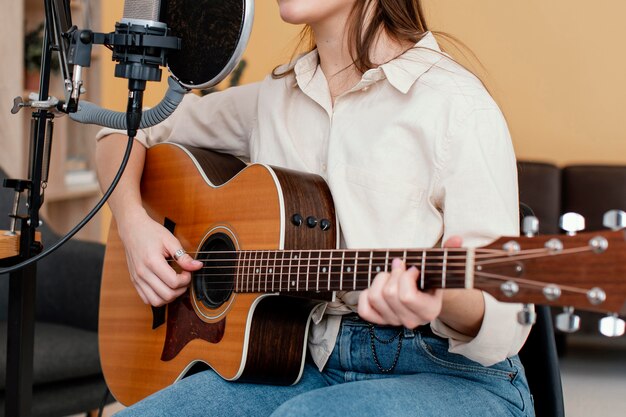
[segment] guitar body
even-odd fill
[[[130,280],[124,249],[114,223],[109,233],[102,280],[99,323],[99,345],[103,370],[108,386],[117,400],[128,406],[176,381],[196,362],[205,362],[225,379],[288,385],[299,381],[304,363],[310,317],[318,302],[305,298],[284,297],[267,291],[256,293],[219,292],[206,303],[198,294],[199,288],[192,283],[190,290],[166,307],[154,308],[142,302]],[[248,166],[233,157],[172,144],[160,144],[148,150],[141,185],[143,204],[151,218],[170,229],[188,253],[235,250],[336,249],[338,232],[332,198],[324,181],[318,176],[255,164]],[[294,214],[332,220],[330,230],[294,224],[291,219]]]

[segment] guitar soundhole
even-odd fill
[[[207,307],[213,309],[218,308],[229,299],[234,289],[234,280],[236,268],[236,254],[234,245],[228,236],[222,233],[216,233],[208,238],[203,244],[197,257],[197,259],[204,262],[204,267],[193,274],[193,282],[195,293],[197,300]]]

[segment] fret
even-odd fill
[[[466,254],[465,276],[465,280],[464,288],[469,289],[474,287],[474,274],[475,254],[475,250],[472,248],[468,248]]]
[[[371,287],[372,272],[373,252],[374,251],[370,251],[369,262],[367,278],[367,286],[368,288]]]
[[[247,271],[247,263],[246,259],[247,253],[246,251],[245,251],[240,252],[240,254],[242,267],[241,265],[241,278],[240,291],[244,292],[245,290],[245,282]]]
[[[237,264],[236,262],[235,273],[235,292],[239,292],[239,278],[241,262],[240,252],[237,252],[236,254]]]
[[[259,270],[257,258],[259,254],[259,251],[254,250],[256,251],[253,251],[254,256],[254,260],[252,262],[252,286],[251,284],[250,289],[253,293],[254,292],[254,288],[256,276],[258,275]]]
[[[331,287],[331,280],[332,264],[332,260],[334,252],[335,251],[329,251],[328,254],[328,265],[327,269],[328,274],[327,281],[327,290],[330,291]]]
[[[289,267],[287,279],[287,291],[292,291],[292,287],[294,287],[296,283],[292,280],[292,276],[294,265],[294,259],[298,261],[298,256],[296,252],[292,250],[289,254]]]
[[[318,258],[318,262],[316,278],[316,292],[319,292],[319,284],[320,272],[321,264],[322,252],[320,251],[317,256]]]
[[[261,260],[260,257],[262,257],[262,252],[261,252],[257,250],[256,249],[254,258],[253,278],[252,291],[255,292],[259,284],[260,280],[260,272],[261,274],[260,264]]]
[[[446,275],[447,263],[448,249],[446,248],[444,249],[443,258],[442,277],[442,281],[441,288],[444,289],[446,288]]]
[[[264,288],[264,292],[267,292],[267,273],[268,265],[270,257],[270,251],[263,251],[261,257],[261,275],[263,278]],[[261,292],[261,286],[259,283],[259,292]],[[263,256],[265,254],[267,254],[264,261]]]
[[[426,250],[422,251],[421,267],[420,278],[420,289],[423,290],[425,289],[425,280],[426,260]]]
[[[343,289],[343,272],[345,255],[345,251],[342,251],[341,264],[340,269],[339,286],[339,290],[342,291]]]
[[[250,285],[251,277],[253,270],[253,265],[252,258],[253,254],[252,251],[247,251],[247,257],[248,255],[247,264],[246,288],[246,292],[250,292]]]
[[[279,292],[282,292],[282,281],[284,274],[284,265],[285,251],[281,251],[281,262],[280,266],[279,283]]]
[[[270,251],[270,257],[269,255],[268,258],[268,274],[271,275],[271,292],[275,292],[274,282],[276,266],[276,262],[277,252],[275,251]],[[270,268],[270,258],[271,256],[271,262],[272,266]],[[268,278],[266,281],[270,280]],[[266,284],[267,286],[267,281]]]
[[[305,289],[308,293],[309,289],[309,284],[310,266],[311,262],[312,252],[310,249],[309,251],[307,263],[306,276],[306,284]]]
[[[356,251],[354,257],[355,257],[354,264],[353,286],[353,290],[356,290],[357,288],[357,269],[358,264],[357,263],[359,257],[358,255],[359,253],[360,252]]]
[[[302,253],[301,251],[296,255],[296,260],[297,258],[298,262],[296,269],[296,291],[299,291],[300,273]]]

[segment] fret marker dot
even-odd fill
[[[298,259],[298,255],[294,255],[294,259]]]
[[[270,268],[269,271],[269,273],[273,273],[273,268]]]
[[[256,273],[259,273],[260,271],[260,270],[258,267],[256,270]]]
[[[351,272],[351,267],[347,267],[346,270],[347,272]]]
[[[323,267],[322,270],[322,272],[325,272],[323,273],[327,272],[327,268],[325,267]]]
[[[297,285],[296,284],[295,281],[292,281],[291,284],[293,286]]]
[[[376,267],[376,272],[381,272],[381,267],[379,266]]]

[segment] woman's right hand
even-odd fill
[[[178,250],[183,249],[179,241],[164,227],[153,220],[145,212],[134,217],[131,222],[127,220],[123,226],[118,228],[125,249],[128,266],[132,282],[144,303],[154,306],[161,306],[172,301],[184,293],[191,280],[191,272],[200,269],[204,263],[194,260],[187,252],[175,260],[174,255]],[[180,273],[174,270],[170,264],[176,262],[181,269]]]

